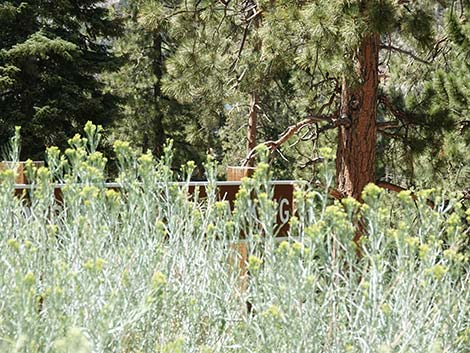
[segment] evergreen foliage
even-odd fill
[[[42,158],[46,146],[54,145],[65,146],[68,138],[81,129],[86,121],[91,119],[102,124],[107,124],[117,116],[116,99],[113,95],[103,93],[103,86],[97,75],[107,70],[112,70],[118,65],[109,49],[109,39],[119,34],[120,28],[119,22],[111,17],[109,11],[101,1],[92,0],[70,1],[23,1],[2,1],[0,8],[0,141],[6,141],[13,131],[15,125],[21,125],[23,129],[23,158]]]
[[[255,90],[260,96],[259,142],[275,139],[284,129],[306,117],[321,114],[337,114],[341,107],[341,79],[346,78],[352,89],[363,84],[357,74],[357,50],[368,34],[380,35],[380,60],[376,69],[380,74],[379,109],[376,116],[378,123],[396,122],[395,126],[379,131],[377,163],[377,178],[409,186],[416,183],[416,158],[424,152],[436,153],[445,142],[444,133],[456,127],[456,117],[450,105],[440,102],[435,73],[443,64],[442,56],[448,45],[440,40],[446,35],[443,25],[443,16],[461,5],[454,1],[379,1],[320,1],[296,3],[235,1],[214,3],[210,1],[177,2],[169,6],[157,1],[150,1],[156,8],[153,23],[159,23],[159,18],[168,20],[170,33],[181,40],[181,45],[167,62],[168,74],[163,80],[163,91],[179,101],[192,104],[198,108],[203,107],[205,120],[217,121],[216,116],[221,112],[227,117],[221,130],[226,161],[239,164],[246,154],[246,147],[238,142],[245,136],[244,128],[249,110],[249,96]],[[283,146],[275,151],[282,154],[283,172],[289,167],[291,176],[297,166],[308,165],[318,157],[317,145],[330,144],[335,135],[329,134],[324,141],[317,135],[326,126],[318,125],[302,131],[301,137],[310,137],[310,143],[287,148]],[[453,103],[468,107],[463,94],[452,96]],[[452,79],[446,78],[446,90],[452,86]],[[295,175],[309,175],[303,171]]]
[[[443,107],[448,111],[451,118],[452,129],[444,136],[442,146],[427,158],[423,157],[419,164],[420,169],[425,171],[424,183],[441,185],[453,188],[463,189],[469,187],[470,173],[470,159],[468,152],[470,141],[470,68],[469,60],[470,50],[470,24],[467,19],[470,14],[470,1],[463,1],[460,7],[453,8],[445,15],[445,31],[448,37],[448,52],[443,63],[442,68],[435,73],[432,80],[428,85],[428,90],[435,92],[433,103],[434,110]]]
[[[107,90],[121,98],[121,110],[123,119],[118,121],[115,125],[114,134],[117,138],[127,139],[144,151],[151,150],[155,156],[160,156],[166,139],[170,138],[175,142],[176,161],[181,164],[190,159],[196,160],[200,166],[210,145],[214,145],[214,139],[210,129],[202,129],[192,107],[184,102],[179,102],[162,91],[161,84],[167,72],[166,63],[178,46],[178,41],[173,38],[168,31],[168,25],[165,21],[154,23],[153,18],[160,10],[150,3],[140,0],[120,1],[117,12],[124,21],[124,35],[112,43],[114,51],[124,63],[118,71],[105,75]]]
[[[237,1],[230,3],[229,7],[209,1],[176,2],[172,4],[155,5],[157,2],[151,1],[148,8],[160,6],[163,10],[154,9],[147,17],[147,24],[166,22],[169,33],[179,44],[175,51],[166,64],[167,72],[162,81],[163,92],[183,103],[190,104],[202,127],[208,130],[216,130],[221,141],[224,154],[224,164],[239,164],[246,154],[246,146],[245,142],[247,117],[250,110],[250,97],[255,91],[259,97],[259,107],[264,120],[260,121],[260,141],[275,138],[287,124],[295,120],[290,118],[291,113],[282,102],[286,94],[290,94],[288,71],[289,66],[281,60],[274,63],[265,60],[261,32],[262,26],[254,24],[255,19],[248,19],[256,13],[254,3]],[[261,24],[264,19],[257,19]]]
[[[362,163],[359,159],[374,159],[375,172],[367,170],[367,181],[387,181],[406,187],[445,184],[450,180],[459,188],[466,187],[468,176],[466,150],[470,141],[469,133],[470,93],[468,56],[470,52],[469,1],[350,0],[283,1],[249,0],[125,0],[111,1],[4,1],[0,6],[0,99],[1,139],[5,142],[16,124],[23,126],[24,156],[39,157],[45,145],[65,143],[88,118],[107,126],[114,119],[113,129],[107,129],[107,140],[127,139],[144,151],[149,150],[159,157],[166,138],[174,139],[177,164],[192,158],[200,165],[208,151],[225,166],[245,163],[252,145],[267,141],[273,152],[271,160],[276,177],[316,178],[318,161],[323,160],[318,146],[350,146],[338,150],[337,176]],[[353,153],[351,138],[368,110],[378,133],[367,137],[360,135],[356,142],[373,140],[367,153]],[[285,130],[306,119],[313,119],[277,145],[276,141]],[[364,54],[371,50],[378,50],[377,62],[364,67]],[[365,90],[368,72],[376,73],[378,84]],[[109,41],[120,33],[119,23],[124,24],[122,37]],[[354,160],[350,166],[341,165],[341,160]],[[105,6],[115,4],[115,13]],[[363,104],[369,99],[377,103]]]

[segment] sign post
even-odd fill
[[[248,281],[248,271],[247,267],[248,261],[248,250],[246,242],[239,242],[241,243],[231,245],[232,248],[238,256],[238,267],[240,271],[240,287],[241,292],[245,292],[247,288]],[[253,174],[254,168],[250,167],[227,167],[227,181],[241,181],[245,177],[249,177]]]

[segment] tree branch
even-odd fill
[[[249,28],[251,24],[251,20],[245,27],[244,30],[243,35],[236,58],[230,67],[230,71],[234,70],[238,63],[241,57],[243,50],[247,37]]]
[[[378,122],[376,123],[377,129],[382,131],[383,130],[389,129],[398,128],[400,125],[399,121],[387,121],[383,122]]]
[[[308,167],[309,166],[318,164],[324,162],[324,157],[317,157],[315,158],[310,160],[300,166],[300,169],[304,169]]]
[[[391,133],[386,130],[377,130],[379,133],[390,138],[400,140],[404,140],[404,136],[397,134]],[[405,143],[407,142],[405,141],[404,141]]]
[[[381,44],[380,48],[382,49],[395,51],[396,52],[404,54],[422,63],[429,65],[431,64],[431,62],[421,58],[416,55],[410,51],[407,50],[402,48],[397,47],[390,45],[385,44]]]
[[[263,12],[262,10],[255,12],[253,15],[246,19],[246,22],[250,22],[256,18],[256,17],[260,16]]]
[[[169,14],[163,18],[164,21],[167,20],[171,19],[172,17],[177,16],[181,14],[185,14],[189,13],[196,14],[204,11],[208,8],[206,7],[198,9],[196,8],[192,9],[194,10],[188,10],[190,9],[176,11],[172,13]]]
[[[316,123],[321,122],[325,122],[329,123],[322,128],[332,129],[336,127],[335,118],[337,114],[331,115],[324,115],[312,116],[305,119],[301,121],[296,124],[290,126],[281,134],[277,140],[273,140],[267,141],[257,146],[250,151],[247,156],[243,162],[244,166],[256,156],[256,152],[260,145],[265,145],[269,149],[271,153],[275,151],[291,137],[304,127]]]
[[[383,181],[376,181],[376,185],[384,189],[396,192],[406,191],[407,189],[402,187],[398,185]]]
[[[383,95],[382,94],[379,98],[379,102],[383,104],[392,114],[394,116],[398,119],[404,124],[407,125],[404,123],[408,120],[405,113],[395,108],[390,101],[387,96]]]
[[[378,181],[377,180],[376,185],[384,189],[396,192],[398,193],[402,191],[407,191],[407,189],[399,186],[398,185],[383,181]],[[427,198],[426,203],[429,207],[434,208],[435,204],[432,200],[428,199]],[[416,194],[412,192],[410,195],[414,202],[418,199],[417,198]]]
[[[334,188],[330,187],[329,187],[327,192],[330,196],[337,200],[341,200],[347,196],[342,192]],[[319,188],[325,189],[325,185],[321,182],[319,180],[315,180],[317,181],[314,181],[315,186]]]

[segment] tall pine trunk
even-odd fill
[[[247,140],[247,149],[248,153],[256,147],[257,129],[257,125],[259,106],[259,96],[256,90],[251,94],[250,109],[248,117]],[[248,161],[248,166],[252,167],[254,164],[253,158]]]
[[[155,31],[153,34],[153,60],[152,65],[155,82],[153,89],[154,109],[152,123],[152,127],[154,139],[153,144],[153,153],[158,157],[162,155],[163,151],[163,147],[165,140],[165,135],[163,123],[163,115],[161,107],[161,101],[162,97],[161,92],[161,81],[163,74],[163,62],[162,41],[162,37],[160,31]]]
[[[248,116],[247,141],[247,153],[249,153],[256,147],[257,143],[257,131],[258,117],[260,108],[259,93],[259,84],[256,85],[251,93],[250,102],[250,108]],[[256,33],[258,31],[261,24],[261,15],[257,15],[260,17],[255,18],[253,25]],[[258,54],[261,52],[262,45],[261,40],[254,43],[253,51]],[[255,16],[258,7],[254,7],[250,12],[250,16]],[[248,167],[254,167],[254,161],[255,160],[252,159],[248,160]]]
[[[375,166],[377,131],[376,127],[378,84],[379,35],[371,34],[363,39],[357,53],[357,73],[359,80],[352,86],[345,78],[343,81],[341,97],[341,115],[343,119],[348,119],[350,123],[339,126],[336,165],[336,172],[337,188],[345,195],[360,199],[364,186],[375,181]]]

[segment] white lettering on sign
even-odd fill
[[[283,223],[287,223],[289,219],[289,200],[285,198],[282,198],[279,202],[279,213],[280,221]]]

